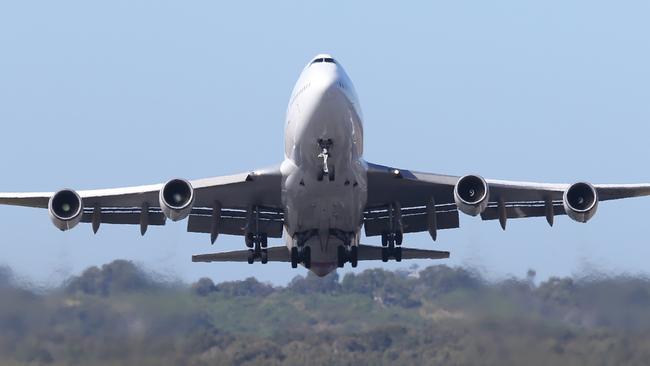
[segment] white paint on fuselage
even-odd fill
[[[318,275],[325,275],[336,268],[337,258],[337,247],[342,244],[341,240],[329,234],[331,229],[354,233],[353,245],[358,245],[360,230],[363,223],[363,215],[367,194],[366,163],[362,160],[363,146],[363,133],[362,116],[357,96],[352,83],[343,69],[338,63],[323,62],[311,63],[317,59],[332,57],[328,55],[317,55],[303,70],[293,90],[287,111],[285,131],[285,160],[282,165],[282,196],[285,212],[285,233],[288,249],[296,244],[296,234],[316,229],[319,234],[306,241],[311,248],[312,271]],[[321,181],[317,180],[324,161],[319,156],[321,150],[318,139],[326,140],[331,139],[333,144],[330,150],[329,165],[333,170],[335,178],[332,182],[326,177]]]

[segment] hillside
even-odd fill
[[[297,277],[285,287],[274,287],[253,279],[215,284],[207,278],[192,284],[159,282],[129,261],[116,261],[98,268],[90,268],[55,290],[35,291],[16,284],[10,269],[0,269],[0,365],[66,365],[70,364],[101,365],[203,365],[226,364],[248,365],[275,364],[298,365],[382,365],[458,365],[463,364],[486,365],[644,365],[650,358],[650,281],[642,278],[554,278],[535,286],[531,277],[490,283],[466,269],[435,265],[413,273],[374,269],[340,278],[335,274],[322,279]]]

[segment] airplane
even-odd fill
[[[462,177],[421,172],[368,162],[363,157],[363,116],[354,86],[341,64],[328,54],[319,54],[310,60],[303,70],[291,94],[286,114],[284,160],[278,165],[233,175],[193,180],[175,178],[159,184],[121,188],[77,191],[69,189],[43,193],[0,193],[0,204],[46,208],[55,227],[63,231],[71,229],[81,222],[90,223],[95,234],[102,223],[139,225],[142,236],[150,226],[164,225],[167,219],[177,221],[187,218],[187,232],[210,234],[211,244],[222,234],[243,236],[247,250],[196,255],[192,257],[192,262],[288,262],[294,268],[301,265],[322,277],[347,263],[354,267],[362,260],[442,259],[449,257],[449,252],[402,247],[404,233],[427,232],[435,242],[438,230],[459,228],[459,212],[487,220],[498,220],[504,231],[509,218],[545,217],[551,227],[556,215],[565,215],[578,222],[585,223],[594,216],[600,201],[650,195],[650,184],[591,184],[587,182],[556,184],[494,180],[471,174]],[[362,228],[366,237],[381,237],[381,246],[360,244]],[[286,246],[268,247],[268,238],[285,238]]]

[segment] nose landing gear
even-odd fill
[[[318,143],[321,150],[320,154],[316,157],[322,159],[322,168],[317,177],[318,181],[322,181],[326,175],[330,181],[334,181],[335,179],[334,167],[330,167],[328,164],[328,160],[330,156],[330,150],[333,144],[332,139],[318,139]]]

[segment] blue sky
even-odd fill
[[[192,1],[31,2],[0,2],[0,102],[2,191],[56,190],[63,187],[83,189],[156,183],[177,176],[190,179],[239,172],[276,163],[283,157],[283,122],[288,97],[302,67],[317,53],[330,52],[340,61],[356,85],[365,115],[365,158],[373,162],[448,174],[478,173],[488,178],[558,182],[630,183],[650,181],[648,134],[650,130],[650,4],[644,1],[424,2],[409,7],[393,2],[334,1],[309,4],[301,1],[243,2]],[[406,245],[451,250],[452,259],[438,263],[472,266],[495,278],[523,274],[532,267],[541,278],[595,271],[619,273],[648,274],[650,198],[603,203],[594,219],[585,226],[560,217],[552,229],[541,219],[510,221],[506,233],[495,223],[462,216],[460,230],[440,232],[435,245],[424,235],[407,235]],[[206,235],[185,233],[185,222],[153,228],[141,239],[138,228],[104,225],[94,237],[88,224],[63,234],[52,226],[45,211],[0,206],[0,261],[32,281],[52,284],[88,266],[122,258],[131,259],[167,276],[192,280],[206,275],[217,281],[254,276],[281,284],[300,272],[283,265],[192,264],[191,254],[242,248],[241,238],[222,236],[212,248]],[[372,267],[407,268],[410,262],[385,265],[373,262],[360,265],[357,271]]]

